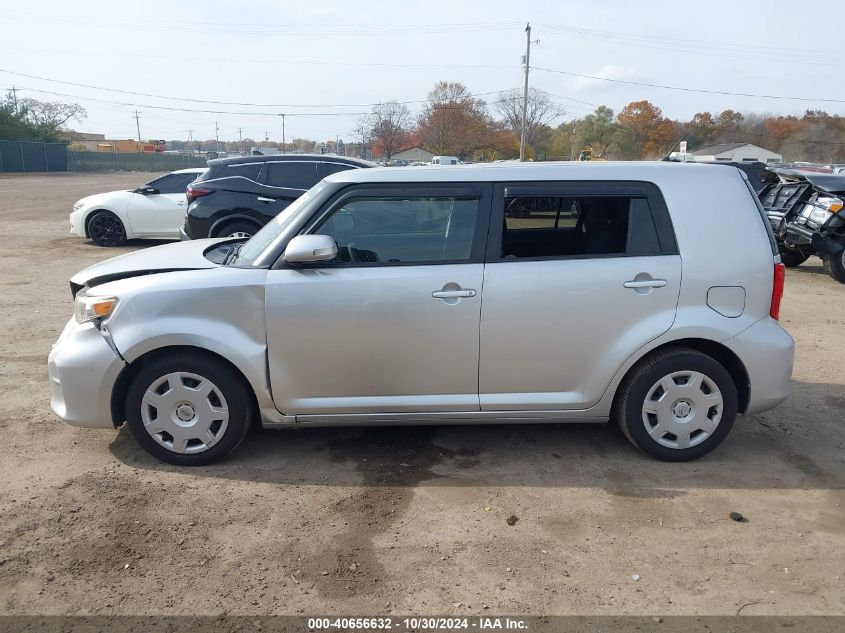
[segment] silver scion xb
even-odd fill
[[[48,357],[53,409],[66,423],[110,429],[125,424],[142,447],[160,460],[183,465],[207,464],[223,457],[239,445],[253,422],[272,428],[330,425],[561,422],[617,422],[633,444],[657,459],[679,461],[700,458],[725,440],[738,413],[750,415],[776,406],[788,396],[795,343],[777,322],[784,272],[764,214],[742,173],[735,168],[663,163],[546,163],[345,171],[321,181],[249,240],[204,240],[165,245],[117,257],[91,267],[71,278],[75,312]]]

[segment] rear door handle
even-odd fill
[[[257,200],[263,202],[267,203],[271,202],[275,202],[275,199],[261,196],[257,196]]]
[[[432,297],[440,299],[471,298],[476,296],[476,290],[472,289],[462,289],[460,290],[441,290],[432,292]]]
[[[667,280],[663,279],[648,279],[646,280],[633,280],[624,282],[623,286],[626,288],[636,289],[641,288],[661,288],[667,286]]]

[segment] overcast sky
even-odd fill
[[[195,139],[214,138],[217,121],[221,140],[237,140],[239,126],[244,137],[281,140],[280,112],[286,112],[286,138],[351,139],[356,113],[367,111],[370,104],[386,100],[421,102],[437,80],[460,81],[491,104],[497,92],[522,86],[521,58],[525,48],[524,22],[532,22],[531,80],[531,86],[550,92],[567,112],[561,120],[582,116],[601,103],[617,110],[632,100],[648,99],[673,118],[687,119],[697,111],[730,109],[800,114],[807,107],[845,115],[845,59],[838,44],[845,19],[845,2],[816,0],[802,5],[791,0],[686,2],[677,0],[530,0],[414,1],[152,0],[136,1],[34,0],[0,3],[0,69],[45,78],[39,79],[0,72],[0,87],[19,86],[18,96],[80,102],[89,116],[76,130],[106,133],[109,138],[136,137],[134,111],[138,108],[143,138],[185,139],[191,129]],[[812,98],[806,101],[685,92],[584,78],[548,70],[629,81],[717,91]],[[46,79],[152,95],[141,96],[58,83]],[[229,111],[235,114],[171,111],[164,108]],[[269,105],[219,105],[208,101]],[[408,103],[412,113],[420,111],[420,103]]]

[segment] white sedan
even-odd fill
[[[123,244],[127,239],[140,238],[163,239],[179,239],[179,229],[184,223],[186,208],[186,187],[207,169],[191,168],[175,171],[149,182],[133,190],[115,191],[88,196],[76,202],[70,215],[71,234],[81,237],[88,237],[99,246],[115,246]]]

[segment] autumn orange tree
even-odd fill
[[[660,108],[645,100],[628,103],[618,114],[617,121],[620,127],[618,135],[619,152],[625,159],[658,158],[668,152],[677,139],[678,133],[676,125],[672,120],[664,117]]]
[[[428,95],[428,101],[418,119],[416,134],[423,146],[430,151],[439,155],[454,155],[463,159],[471,156],[476,149],[483,146],[489,125],[485,102],[473,96],[467,87],[460,83],[440,81],[436,83]]]

